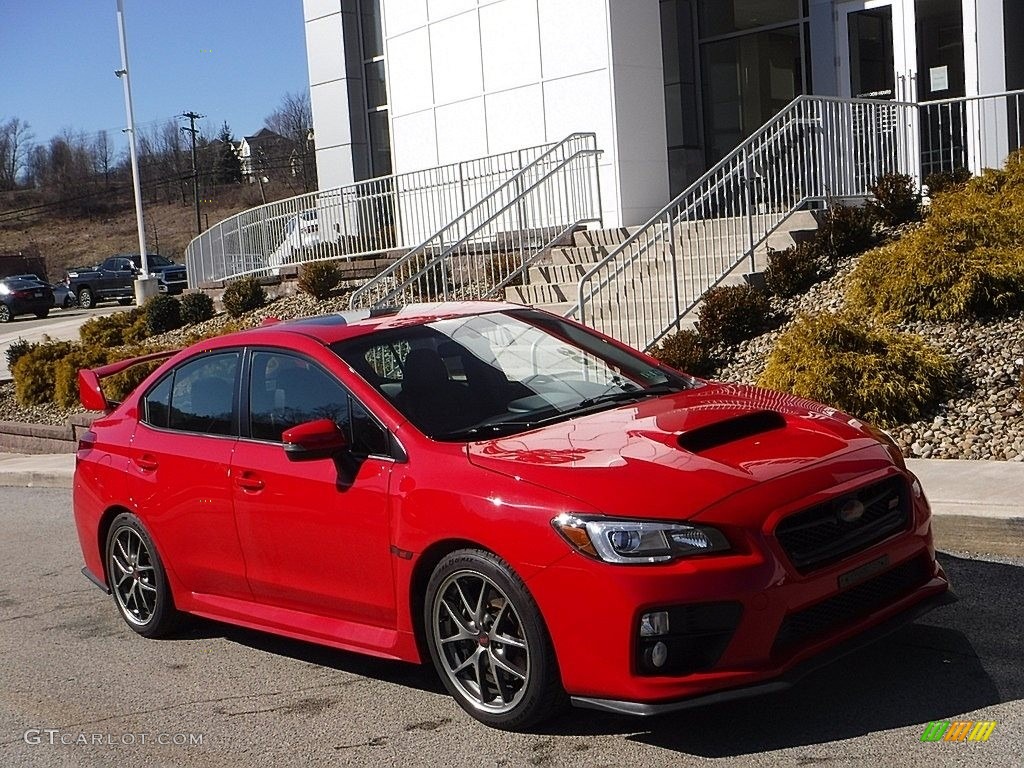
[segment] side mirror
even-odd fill
[[[295,461],[330,458],[349,448],[346,436],[331,419],[320,419],[303,423],[284,431],[282,437],[285,454],[290,460]]]

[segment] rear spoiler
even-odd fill
[[[142,363],[169,358],[178,353],[181,349],[170,349],[112,363],[92,369],[81,369],[78,373],[79,394],[81,403],[86,410],[110,412],[117,404],[108,402],[100,386],[100,380],[114,375]]]

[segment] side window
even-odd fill
[[[302,358],[288,354],[256,350],[252,356],[249,397],[250,411],[249,415],[250,433],[253,438],[279,442],[284,431],[301,423],[326,418],[333,420],[346,433],[355,454],[386,454],[388,442],[386,432],[349,394],[338,380],[318,366]]]
[[[228,435],[235,434],[233,415],[235,383],[239,362],[239,353],[233,352],[208,355],[183,364],[175,370],[172,388],[168,427],[172,429],[216,435]]]
[[[173,373],[164,377],[144,398],[144,420],[151,425],[167,429],[169,423],[170,397],[174,377]]]

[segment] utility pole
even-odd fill
[[[191,133],[191,150],[194,200],[195,208],[197,231],[197,235],[201,234],[202,230],[200,210],[200,204],[197,163],[196,150],[196,138],[197,130],[195,127],[195,121],[206,117],[191,111],[184,113],[180,116],[189,120],[191,124],[189,128],[182,126],[181,131]]]

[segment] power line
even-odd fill
[[[195,121],[206,117],[192,111],[183,113],[180,117],[187,118],[190,122],[190,128],[181,127],[181,131],[190,133],[191,139],[191,152],[194,200],[197,231],[197,235],[201,234],[202,228],[200,209],[199,182],[196,153],[196,140],[197,130],[195,126]]]

